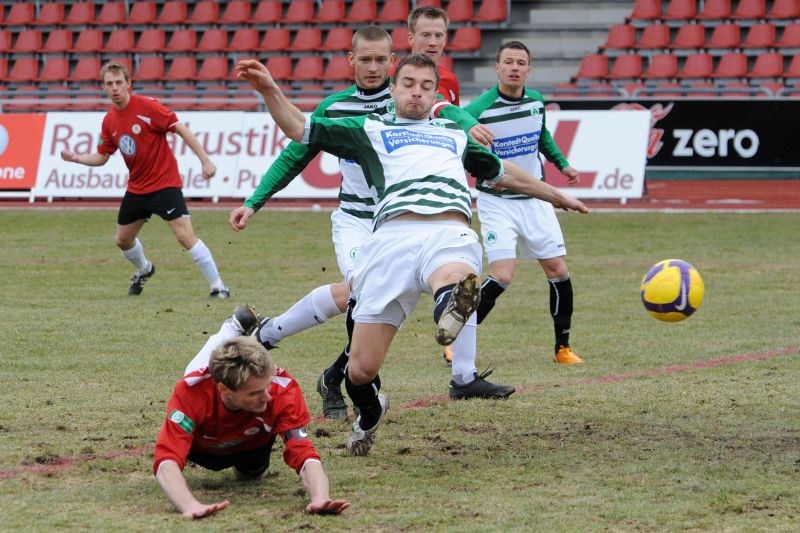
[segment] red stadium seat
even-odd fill
[[[640,78],[642,74],[642,57],[637,54],[628,54],[617,57],[607,77],[610,79],[631,79]]]
[[[661,0],[636,0],[634,7],[629,19],[636,20],[655,20],[661,18]]]
[[[713,74],[713,59],[711,55],[706,53],[701,54],[696,54],[688,56],[678,77],[683,79],[700,78],[710,78]]]
[[[350,51],[352,44],[353,30],[347,27],[337,27],[331,29],[328,31],[324,42],[320,49],[324,51]]]
[[[634,97],[638,96],[635,91],[646,88],[646,84],[639,82],[632,82],[630,83],[626,83],[621,86],[626,92],[628,97]]]
[[[346,56],[338,55],[333,57],[328,61],[321,79],[328,81],[335,80],[352,80],[354,76],[354,72],[348,61]]]
[[[738,6],[732,16],[735,19],[763,19],[766,15],[766,4],[765,0],[739,0]]]
[[[668,26],[664,24],[651,24],[644,29],[641,37],[636,47],[642,49],[665,49],[669,47],[670,39],[670,30]]]
[[[377,22],[384,23],[406,23],[409,13],[409,4],[408,0],[385,0],[385,1],[379,15],[376,20]]]
[[[695,18],[696,14],[696,0],[671,0],[671,1],[663,18],[667,20],[690,20]]]
[[[197,45],[196,51],[204,52],[217,52],[229,49],[228,48],[228,34],[226,30],[221,28],[211,28],[203,31],[200,41]],[[256,31],[256,45],[258,36]],[[255,50],[254,46],[251,50]]]
[[[165,30],[158,28],[149,28],[144,30],[143,30],[138,39],[137,44],[133,51],[138,52],[163,52],[166,44],[166,39]]]
[[[193,55],[191,56],[178,56],[173,59],[166,73],[165,78],[170,81],[177,81],[192,80],[196,77],[197,71],[196,59]]]
[[[104,50],[116,53],[125,53],[133,50],[135,41],[133,29],[116,29],[111,32],[104,48]]]
[[[64,24],[65,4],[60,2],[53,2],[42,4],[39,14],[33,23],[39,25],[46,25],[51,26]]]
[[[450,51],[475,51],[480,50],[482,42],[481,29],[476,26],[463,26],[456,29],[452,38],[448,40],[448,47]]]
[[[12,34],[10,30],[0,29],[0,53],[9,53],[12,49]]]
[[[290,51],[290,31],[286,28],[272,28],[266,31],[260,45],[260,50],[268,51],[272,52],[277,51]]]
[[[447,5],[446,12],[451,22],[471,22],[474,16],[474,9],[473,0],[449,0]]]
[[[17,87],[10,97],[11,101],[20,100],[37,100],[41,97],[31,94],[22,95],[17,93],[23,92],[38,91],[39,87],[36,85],[22,85]],[[28,112],[35,111],[38,106],[38,102],[33,102],[29,103],[8,103],[4,105],[4,110],[9,111],[24,111]]]
[[[767,15],[767,18],[782,19],[800,18],[800,3],[796,0],[775,0],[771,9]]]
[[[724,23],[716,26],[713,31],[707,43],[708,48],[721,48],[723,49],[739,47],[741,40],[741,34],[740,25],[733,23]]]
[[[249,0],[231,0],[227,5],[220,20],[221,23],[226,24],[235,24],[237,25],[249,23],[251,15],[251,6]]]
[[[187,18],[187,6],[185,2],[180,0],[172,0],[164,3],[161,12],[155,22],[155,23],[172,25],[185,23]]]
[[[594,92],[588,93],[588,97],[601,98],[606,98],[620,96],[614,85],[607,83],[595,83],[590,85],[589,84],[589,89],[600,90],[605,90],[605,92]]]
[[[377,4],[376,0],[353,0],[352,5],[347,16],[346,20],[348,23],[359,24],[368,24],[375,20],[377,16]]]
[[[133,71],[134,72],[132,59],[128,56],[114,56],[109,59],[110,62],[118,63],[124,66],[132,76]],[[99,79],[99,68],[97,73],[94,79]]]
[[[257,111],[261,100],[261,96],[250,87],[237,87],[234,91],[226,107],[229,110],[252,111]]]
[[[103,31],[99,29],[85,29],[80,31],[72,49],[73,52],[90,53],[95,53],[99,50],[103,50]]]
[[[291,79],[299,81],[309,81],[322,79],[323,69],[323,59],[319,56],[304,56],[299,58],[293,70]]]
[[[784,62],[783,55],[776,52],[766,53],[757,56],[752,69],[747,75],[751,78],[775,78],[782,77],[784,73]]]
[[[703,48],[705,45],[705,27],[700,24],[685,24],[680,27],[671,45],[671,48],[676,49],[682,49]]]
[[[170,109],[179,110],[193,110],[197,108],[198,95],[196,93],[195,86],[191,84],[175,84],[170,89],[168,102],[164,102]]]
[[[726,19],[731,17],[731,0],[706,0],[702,12],[698,14],[696,18],[703,19]]]
[[[760,83],[758,87],[767,89],[770,91],[772,96],[776,96],[785,88],[783,84],[779,82],[767,82],[763,83]]]
[[[680,84],[676,82],[661,82],[656,85],[653,91],[649,93],[652,97],[667,98],[678,98],[682,97],[682,88]]]
[[[28,53],[39,52],[42,47],[42,34],[40,30],[32,29],[23,30],[18,34],[16,42],[14,45],[14,53]]]
[[[48,57],[44,62],[39,79],[46,82],[63,81],[68,80],[70,68],[69,59],[66,57]]]
[[[10,26],[21,26],[33,24],[35,19],[35,4],[32,2],[18,2],[10,4],[12,5],[5,19],[5,25]]]
[[[599,54],[590,54],[583,58],[578,72],[575,77],[577,79],[598,79],[605,78],[608,73],[608,59],[605,55]]]
[[[43,46],[42,51],[46,53],[59,53],[66,52],[72,49],[73,33],[71,30],[65,29],[57,29],[50,32]]]
[[[419,0],[415,3],[417,7],[434,7],[441,8],[442,4],[441,0]]]
[[[296,33],[291,46],[292,51],[305,52],[318,50],[322,45],[322,33],[319,27],[300,28]]]
[[[125,22],[128,24],[133,24],[140,25],[151,24],[155,22],[157,10],[156,7],[156,3],[151,1],[137,1],[132,3],[129,14]]]
[[[785,72],[785,78],[800,78],[800,53],[794,55],[788,67]]]
[[[71,77],[73,81],[80,82],[100,82],[99,73],[102,66],[101,61],[99,57],[80,57],[77,61]]]
[[[313,111],[316,107],[323,96],[316,94],[301,94],[300,96],[304,101],[296,104],[301,111]],[[307,92],[312,91],[316,92],[320,91],[324,91],[324,86],[320,84],[305,84],[300,87],[299,91]]]
[[[792,23],[784,27],[784,29],[781,38],[777,43],[777,47],[784,48],[800,48],[800,23]]]
[[[267,61],[266,66],[275,80],[287,80],[291,78],[292,70],[292,59],[288,56],[270,56]]]
[[[178,29],[173,31],[164,52],[187,52],[195,49],[197,44],[196,32],[192,29]]]
[[[222,110],[226,108],[229,101],[228,90],[227,86],[219,84],[214,85],[209,85],[198,89],[198,101],[195,107],[200,110]],[[224,95],[220,93],[224,91]]]
[[[244,52],[246,51],[253,52],[259,49],[259,37],[258,30],[250,28],[237,28],[233,34],[230,45],[226,48],[231,51]]]
[[[88,94],[82,91],[73,97],[70,107],[73,111],[96,111],[105,110],[109,107],[105,100],[105,96],[97,94]]]
[[[103,4],[97,17],[93,22],[98,25],[109,26],[117,25],[125,23],[126,19],[126,13],[125,2],[111,2]]]
[[[0,80],[3,80],[7,79],[8,73],[8,61],[5,57],[0,57]]]
[[[320,23],[326,23],[331,24],[340,23],[345,20],[346,9],[344,0],[323,0],[316,15],[313,19],[313,22]]]
[[[749,98],[751,91],[730,91],[730,89],[751,89],[750,85],[746,82],[726,82],[722,84],[722,91],[720,96],[724,97],[743,98]],[[729,89],[726,93],[725,89]]]
[[[281,0],[261,0],[258,4],[252,18],[251,24],[273,24],[282,20],[282,9],[283,11]]]
[[[163,58],[156,56],[146,56],[141,59],[135,73],[134,77],[136,80],[143,81],[160,80],[164,78],[164,62]]]
[[[64,20],[64,24],[72,26],[79,26],[93,23],[95,19],[95,4],[92,2],[78,2],[76,3],[71,3],[71,7]]]
[[[198,72],[197,71],[196,79],[200,81],[221,81],[227,79],[229,76],[229,62],[227,56],[209,56],[204,59]]]
[[[393,51],[396,53],[409,51],[412,49],[408,39],[408,29],[404,26],[397,26],[391,32]]]
[[[313,0],[293,0],[290,4],[281,22],[288,24],[305,24],[313,20],[314,20],[314,4]]]
[[[658,79],[675,78],[678,74],[678,65],[677,56],[670,54],[659,54],[651,56],[647,70],[642,77],[648,79]]]
[[[714,77],[719,78],[742,78],[746,76],[748,68],[747,57],[744,53],[731,52],[723,55],[720,60],[714,73]]]
[[[508,17],[506,0],[483,0],[474,19],[475,22],[490,23],[498,23],[507,21]]]
[[[751,26],[744,41],[740,44],[742,48],[774,48],[776,45],[776,26],[770,23],[759,23]]]
[[[632,25],[626,24],[616,24],[610,29],[604,44],[600,46],[600,50],[611,49],[626,49],[633,48],[636,43],[636,36],[635,29]]]
[[[217,22],[219,18],[219,4],[217,1],[205,0],[201,0],[195,4],[194,8],[191,15],[186,22],[190,24],[212,24]]]
[[[30,81],[38,78],[39,72],[39,63],[37,59],[32,57],[19,57],[14,62],[8,75],[8,80],[18,82],[30,82]]]
[[[713,82],[704,81],[700,82],[693,82],[688,85],[692,89],[714,89],[717,87]],[[696,92],[688,91],[687,93],[687,97],[692,98],[708,98],[717,96],[715,92],[705,91],[700,91]]]

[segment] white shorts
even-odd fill
[[[464,224],[448,221],[390,221],[382,225],[360,248],[355,266],[353,292],[358,300],[353,315],[355,322],[389,324],[399,328],[403,322],[413,311],[422,293],[432,293],[428,284],[429,277],[437,268],[450,263],[465,263],[480,274],[481,270],[481,247],[476,233]]]
[[[339,268],[345,281],[348,283],[354,267],[354,262],[359,246],[372,235],[372,219],[361,219],[345,213],[338,209],[331,214],[332,230],[332,237]]]
[[[518,200],[506,199],[480,192],[477,199],[477,205],[484,245],[489,263],[504,259],[515,259],[518,246],[521,257],[529,259],[548,259],[567,255],[562,232],[552,204],[535,198]]]

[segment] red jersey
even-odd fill
[[[259,414],[243,411],[232,411],[224,406],[215,381],[205,368],[192,372],[176,383],[173,393],[167,405],[167,415],[157,438],[154,456],[154,474],[158,472],[159,465],[165,460],[173,460],[183,469],[190,451],[221,455],[225,455],[265,446],[274,435],[284,435],[285,446],[283,456],[287,465],[299,473],[306,461],[310,459],[319,460],[319,456],[304,430],[293,432],[288,436],[283,434],[289,431],[303,428],[311,419],[299,385],[291,375],[279,367],[273,377],[268,391],[271,398],[264,412]]]
[[[178,169],[177,162],[166,140],[166,133],[174,131],[178,118],[174,113],[152,98],[131,94],[129,103],[122,111],[113,106],[103,119],[98,149],[98,153],[110,155],[119,149],[129,170],[128,191],[137,194],[145,194],[171,187],[182,188],[182,181]]]
[[[443,66],[439,65],[437,67],[440,79],[437,89],[437,93],[443,96],[444,99],[456,105],[459,105],[459,87],[457,79],[454,73]],[[395,69],[396,65],[392,65],[390,69],[390,76],[394,76]]]

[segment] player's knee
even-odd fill
[[[351,360],[348,366],[348,377],[351,382],[356,385],[361,385],[369,383],[374,380],[378,373],[377,371],[359,364],[352,360],[352,353],[351,355]]]
[[[503,272],[492,273],[491,277],[506,287],[510,286],[513,280],[513,275],[514,275],[513,271],[505,271]]]

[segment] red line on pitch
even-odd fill
[[[699,361],[684,365],[675,365],[625,373],[562,382],[558,386],[562,387],[620,382],[639,378],[666,375],[738,363],[764,360],[779,356],[786,356],[800,353],[800,344],[778,350]],[[99,459],[104,460],[137,456],[153,449],[153,444],[119,451],[109,452],[100,456],[91,456],[58,458],[52,462],[43,464],[25,465],[5,470],[0,470],[0,479],[7,479],[23,473],[53,474],[67,470],[75,465],[91,463]],[[442,394],[415,400],[401,404],[393,409],[407,410],[424,408],[450,401],[447,395]],[[544,389],[545,385],[535,384],[518,388],[517,393],[526,393]],[[325,420],[319,416],[312,419],[312,423],[319,423]]]

